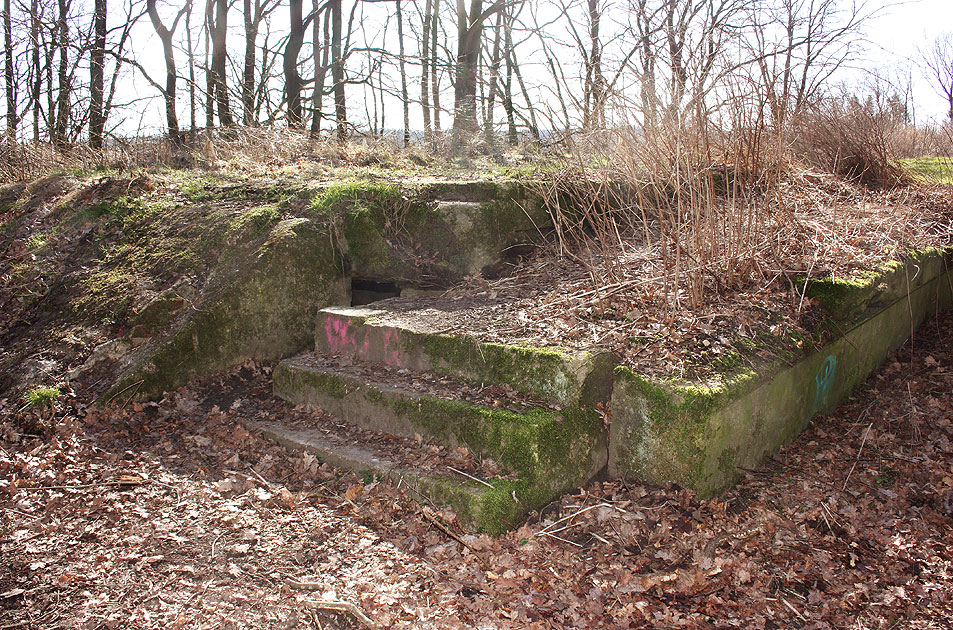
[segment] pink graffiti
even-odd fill
[[[349,321],[344,319],[337,319],[328,317],[325,322],[325,329],[327,342],[329,350],[333,353],[343,353],[350,348],[356,348],[356,343],[349,329]]]
[[[331,317],[326,317],[324,325],[328,352],[335,354],[355,354],[363,360],[368,360],[372,353],[372,334],[359,325],[352,329],[350,320]],[[384,331],[383,348],[381,354],[381,361],[386,365],[393,367],[402,368],[405,362],[405,358],[400,346],[400,332],[395,329],[389,328]],[[361,331],[363,331],[363,339],[358,341]]]
[[[392,329],[386,329],[384,340],[384,352],[383,361],[385,365],[396,367],[403,367],[403,362],[399,346],[399,331]],[[390,347],[394,341],[394,348]]]

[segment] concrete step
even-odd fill
[[[542,507],[560,495],[589,481],[606,466],[607,458],[606,432],[602,417],[594,410],[571,405],[558,410],[545,407],[541,401],[508,390],[508,395],[487,399],[482,388],[474,388],[444,375],[411,372],[406,369],[347,362],[327,355],[305,355],[282,361],[273,373],[275,395],[294,404],[320,408],[345,422],[375,431],[411,438],[422,437],[452,447],[464,447],[475,456],[494,460],[503,470],[519,478],[509,486],[510,502],[517,503],[521,514]],[[513,514],[513,508],[505,500],[500,506],[504,514]]]
[[[444,473],[414,469],[400,464],[366,447],[353,444],[346,435],[336,435],[314,428],[291,426],[275,422],[250,422],[245,424],[248,430],[259,431],[266,437],[289,449],[308,451],[331,466],[352,471],[364,477],[385,477],[410,490],[417,501],[453,508],[464,528],[498,535],[518,524],[530,509],[525,502],[514,500],[513,494],[520,486],[519,481],[491,478],[482,482],[448,470]]]
[[[617,358],[609,353],[591,352],[573,352],[480,342],[471,336],[442,334],[434,327],[453,318],[462,306],[454,300],[429,298],[415,301],[401,299],[376,302],[373,308],[337,307],[323,309],[318,314],[315,338],[316,352],[416,371],[451,375],[471,383],[509,386],[518,391],[538,396],[557,405],[580,405],[588,407],[607,402],[611,394],[613,371]]]

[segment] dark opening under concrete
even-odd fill
[[[394,281],[368,279],[355,277],[351,279],[351,306],[360,306],[370,304],[380,300],[400,296],[401,292],[401,287]]]

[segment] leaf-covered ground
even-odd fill
[[[249,367],[181,389],[161,403],[104,410],[86,408],[67,392],[47,411],[25,410],[18,399],[0,402],[0,628],[362,628],[353,612],[328,610],[326,602],[348,602],[380,628],[619,628],[640,627],[743,628],[949,628],[953,612],[953,312],[926,323],[835,415],[818,418],[795,442],[725,495],[702,501],[683,489],[600,482],[567,496],[516,531],[498,539],[464,534],[449,515],[421,508],[390,482],[333,471],[308,455],[286,451],[241,428],[241,420],[300,419],[301,413],[272,398],[267,368]],[[442,456],[421,444],[420,457]]]

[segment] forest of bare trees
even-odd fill
[[[645,129],[703,119],[729,123],[741,103],[745,117],[780,129],[827,93],[831,79],[855,53],[861,25],[881,7],[873,1],[846,3],[835,0],[334,0],[206,0],[203,7],[198,0],[3,0],[5,136],[8,142],[47,142],[60,147],[83,143],[99,149],[112,140],[158,129],[154,100],[162,102],[163,131],[174,144],[202,129],[280,125],[344,139],[361,134],[435,147],[442,142],[457,151],[624,125]],[[941,79],[953,64],[938,45],[930,67]]]

